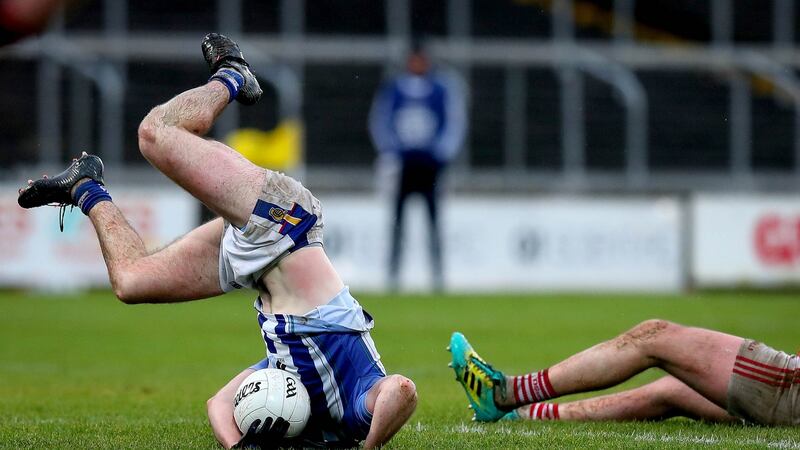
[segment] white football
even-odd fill
[[[234,418],[241,432],[245,434],[255,419],[261,419],[262,423],[268,418],[276,419],[281,417],[290,424],[286,437],[296,437],[302,432],[306,425],[310,416],[310,400],[307,390],[296,376],[284,370],[268,368],[256,371],[247,377],[238,388],[234,400]]]

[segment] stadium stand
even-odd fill
[[[557,60],[514,63],[472,56],[466,60],[448,60],[470,81],[470,129],[462,167],[476,171],[508,168],[557,173],[565,166],[564,85],[559,82],[561,64]],[[343,167],[369,172],[375,158],[364,125],[371,95],[387,69],[398,62],[396,50],[355,61],[339,47],[328,53],[308,46],[304,57],[287,57],[275,44],[288,32],[282,28],[281,1],[244,0],[231,3],[244,9],[237,28],[248,37],[270,43],[264,55],[276,64],[288,64],[302,81],[302,113],[306,129],[305,164],[312,169]],[[640,66],[621,62],[643,87],[647,98],[647,168],[653,172],[727,172],[732,164],[730,75],[738,69],[664,64]],[[11,52],[21,66],[40,74],[35,83],[25,83],[18,70],[0,72],[0,83],[21,87],[0,99],[20,113],[0,124],[4,147],[0,160],[7,169],[47,162],[55,156],[64,157],[81,124],[72,125],[75,116],[62,111],[56,136],[48,137],[60,148],[44,155],[39,122],[36,127],[20,117],[34,117],[43,105],[19,100],[47,96],[41,84],[57,79],[55,104],[70,105],[79,91],[72,88],[80,75],[65,65],[50,66],[28,42]],[[53,34],[71,39],[92,39],[123,32],[128,36],[157,38],[178,49],[183,41],[221,25],[217,11],[221,1],[182,1],[172,2],[128,2],[121,20],[128,27],[123,31],[109,29],[114,1],[97,1],[79,14],[70,14],[54,24]],[[413,1],[407,3],[408,27],[389,26],[391,10],[386,2],[354,1],[350,10],[323,4],[305,8],[300,31],[311,40],[320,36],[362,41],[372,49],[397,45],[395,32],[423,33],[447,46],[449,31],[456,29],[448,2]],[[137,123],[150,106],[166,99],[169,93],[195,81],[196,63],[150,58],[148,48],[128,49],[121,77],[125,84],[122,160],[133,166],[144,164],[133,138]],[[588,173],[620,173],[626,169],[626,108],[613,84],[582,74],[583,96],[579,119],[585,131],[582,161]],[[508,0],[500,2],[472,2],[466,23],[459,25],[472,36],[472,44],[504,44],[542,46],[554,41],[559,0]],[[748,171],[788,173],[794,170],[794,110],[791,98],[780,91],[770,79],[753,77],[750,84],[751,152],[747,158]],[[718,43],[714,34],[718,18],[709,2],[675,1],[634,2],[632,29],[636,45],[648,48],[694,48],[706,51]],[[578,44],[611,55],[616,37],[613,0],[575,0],[571,18]],[[755,2],[735,2],[728,34],[736,49],[773,45],[773,10]],[[513,66],[522,69],[525,119],[522,135],[509,132],[507,125],[508,103],[519,94],[509,83]],[[237,113],[239,126],[274,127],[280,116],[276,103],[282,93],[272,90],[272,99],[253,111]],[[102,118],[97,106],[102,95],[96,86],[90,88],[92,117]],[[98,152],[100,131],[96,127],[90,130],[86,149]],[[507,148],[522,144],[521,165],[507,155]],[[372,184],[365,181],[356,185],[368,190]],[[51,78],[41,78],[47,69]]]

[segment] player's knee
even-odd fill
[[[644,325],[649,327],[654,330],[655,335],[661,337],[672,334],[683,326],[667,320],[659,319],[652,319],[647,321],[643,322]]]
[[[164,134],[168,128],[162,118],[164,113],[162,107],[156,107],[144,118],[140,124],[138,131],[138,140],[140,152],[150,163],[161,170],[169,170],[174,163],[172,152],[166,151],[162,143]]]
[[[138,129],[138,138],[139,148],[142,155],[149,159],[153,154],[155,150],[157,142],[157,130],[158,124],[157,113],[158,107],[150,111],[150,112],[141,122]]]
[[[684,390],[685,386],[682,382],[672,376],[667,375],[650,384],[651,390],[650,398],[654,405],[671,407],[680,402],[681,399],[685,394]]]
[[[402,403],[411,408],[415,407],[417,402],[417,394],[416,387],[413,381],[408,378],[401,375],[391,375],[389,380],[392,391]]]
[[[114,287],[114,292],[117,299],[123,303],[128,304],[134,304],[138,302],[136,300],[131,291],[118,285]]]
[[[650,319],[640,323],[629,332],[630,335],[638,340],[645,341],[653,340],[671,332],[673,328],[677,326],[671,322],[661,319]]]
[[[139,294],[136,281],[128,274],[120,273],[113,277],[112,278],[112,288],[117,299],[126,304],[135,304],[143,302],[144,300]]]
[[[639,348],[645,348],[649,345],[659,342],[677,329],[679,325],[673,323],[662,319],[651,319],[640,323],[617,338],[617,346],[620,347],[629,344],[631,344]]]

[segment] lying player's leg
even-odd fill
[[[140,151],[150,163],[217,213],[238,227],[245,226],[261,191],[264,181],[264,170],[252,164],[234,150],[220,143],[202,138],[228,103],[234,98],[246,104],[255,103],[260,95],[258,82],[249,70],[235,43],[220,35],[208,35],[204,41],[203,46],[204,53],[213,73],[212,79],[205,85],[182,93],[166,103],[155,108],[145,117],[139,128],[139,141]]]
[[[521,376],[507,377],[505,395],[498,396],[498,404],[502,406],[514,406],[542,401],[551,398],[572,393],[592,391],[614,386],[651,367],[660,367],[720,407],[726,407],[727,390],[736,355],[743,339],[738,337],[706,329],[686,327],[662,320],[651,320],[642,323],[613,339],[585,350],[547,369]]]
[[[412,380],[400,375],[390,375],[377,382],[370,390],[367,395],[367,408],[373,414],[372,421],[364,446],[367,449],[379,447],[388,442],[407,421],[415,410],[417,402],[416,388]]]
[[[477,420],[493,421],[502,417],[505,410],[573,393],[592,391],[614,386],[651,367],[660,367],[718,406],[726,408],[727,390],[737,352],[743,340],[738,337],[705,329],[685,327],[661,320],[650,320],[642,323],[622,335],[577,354],[550,368],[524,375],[507,377],[482,360],[469,345],[460,333],[454,333],[450,349],[453,353],[453,366],[476,413]]]
[[[518,418],[526,420],[614,421],[637,420],[659,420],[679,416],[712,422],[728,422],[738,420],[713,403],[677,379],[671,376],[665,376],[658,380],[640,387],[621,392],[565,403],[536,403],[517,408],[511,418]]]

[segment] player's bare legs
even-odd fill
[[[45,176],[35,181],[29,179],[27,187],[19,190],[19,205],[26,208],[33,208],[49,204],[76,205],[91,219],[97,234],[112,286],[119,299],[127,303],[178,301],[209,297],[221,293],[216,266],[219,251],[218,244],[222,230],[221,220],[200,227],[162,250],[150,254],[139,236],[113,203],[110,195],[103,185],[103,165],[98,157],[85,154],[74,160],[66,170],[50,178]]]
[[[234,99],[245,104],[255,103],[262,94],[257,80],[244,61],[237,45],[228,38],[211,33],[203,41],[203,51],[212,73],[211,81],[202,86],[183,92],[164,104],[156,107],[146,116],[140,125],[138,134],[140,151],[151,164],[236,227],[242,227],[248,222],[268,176],[268,171],[253,164],[231,148],[221,143],[202,138],[228,103]],[[262,282],[269,292],[262,292],[264,300],[270,303],[272,312],[304,313],[316,306],[327,302],[343,288],[343,284],[321,247],[309,247],[293,253],[265,275]]]
[[[263,184],[265,172],[250,163],[231,149],[219,143],[204,140],[198,135],[206,133],[228,102],[234,99],[247,104],[256,102],[262,92],[235,43],[219,35],[209,34],[203,42],[204,55],[212,71],[212,81],[201,87],[182,93],[166,104],[155,108],[140,125],[139,136],[142,154],[159,169],[211,208],[237,226],[245,224]],[[111,197],[103,186],[103,164],[96,156],[84,155],[65,171],[52,179],[29,181],[29,187],[20,191],[19,205],[28,208],[53,203],[78,205],[92,221],[98,234],[112,284],[119,298],[127,302],[186,300],[221,294],[217,270],[222,223],[218,220],[201,227],[162,251],[149,256],[140,239],[111,201]]]
[[[407,421],[413,413],[416,407],[417,401],[416,387],[411,380],[400,375],[390,375],[376,383],[367,394],[367,408],[373,415],[369,433],[365,441],[364,448],[369,449],[379,447],[388,442]]]
[[[111,202],[101,202],[89,211],[89,216],[97,234],[112,286],[117,297],[125,303],[160,302],[199,299],[221,294],[218,272],[218,244],[222,231],[222,225],[220,219],[210,222],[194,230],[169,246],[149,255],[140,237],[127,221],[115,204]]]
[[[667,376],[646,385],[622,392],[565,403],[559,403],[557,407],[557,417],[553,417],[553,404],[549,408],[543,404],[526,405],[516,409],[518,417],[525,419],[552,419],[580,421],[592,421],[659,420],[678,416],[713,422],[726,422],[738,420],[727,412],[672,376]]]
[[[523,380],[517,379],[515,391],[515,377],[507,377],[506,392],[495,392],[498,406],[513,406],[526,403],[525,399],[539,401],[551,397],[601,389],[616,385],[651,367],[661,368],[721,408],[725,408],[728,384],[742,338],[710,330],[683,326],[663,320],[649,320],[613,339],[590,348],[567,359],[549,368],[542,378],[550,382],[544,390],[538,390],[539,381],[533,380],[521,390],[519,386]],[[534,398],[539,394],[545,398]],[[534,389],[527,389],[531,385]]]
[[[200,137],[208,132],[216,118],[229,102],[229,92],[223,83],[213,80],[205,85],[182,93],[168,102],[153,109],[142,122],[139,129],[139,143],[140,151],[150,163],[217,213],[241,228],[246,223],[258,198],[265,176],[264,170],[252,164],[238,153],[223,144]]]
[[[218,116],[229,102],[235,100],[248,105],[257,102],[262,94],[257,80],[251,71],[236,43],[224,36],[212,33],[205,37],[202,44],[203,54],[212,74],[211,80],[203,86],[183,92],[164,104],[156,107],[146,116],[140,125],[138,134],[140,151],[150,163],[217,213],[235,225],[240,227],[246,224],[260,193],[265,177],[265,171],[251,163],[232,149],[220,143],[202,138],[209,130]]]
[[[229,449],[243,437],[234,419],[234,405],[233,400],[237,389],[244,379],[255,371],[249,367],[233,378],[212,397],[207,402],[207,412],[213,432],[217,440],[224,448]]]
[[[448,348],[453,354],[452,366],[456,372],[457,380],[462,384],[478,421],[494,421],[503,417],[505,412],[523,405],[540,404],[534,412],[535,418],[561,418],[560,405],[542,403],[547,400],[574,393],[592,391],[614,386],[651,367],[658,367],[672,375],[679,385],[666,381],[627,395],[612,396],[602,400],[600,404],[618,401],[639,401],[630,405],[620,404],[619,408],[640,408],[643,402],[660,400],[646,395],[657,394],[662,398],[675,398],[668,391],[689,389],[712,404],[723,410],[727,407],[727,390],[736,356],[743,339],[738,337],[706,329],[687,327],[661,320],[650,320],[642,323],[620,336],[587,349],[549,368],[521,376],[506,376],[481,359],[460,333],[454,333]],[[709,411],[711,418],[720,416],[702,402],[676,403],[671,406],[691,412]],[[591,407],[599,405],[588,401],[577,406]],[[647,418],[645,414],[639,413],[636,417]]]

